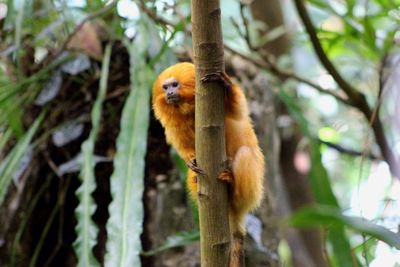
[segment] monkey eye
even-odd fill
[[[163,85],[162,88],[165,90],[167,90],[168,86],[167,85]]]
[[[173,87],[177,87],[178,85],[178,83],[176,82],[174,82],[172,83]]]

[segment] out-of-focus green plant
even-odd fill
[[[154,73],[146,63],[146,57],[148,50],[149,40],[148,36],[150,29],[141,22],[139,28],[140,33],[131,44],[126,41],[130,56],[130,77],[131,85],[130,94],[124,106],[121,121],[121,130],[117,139],[117,150],[114,162],[114,172],[111,177],[111,192],[113,199],[109,207],[110,217],[107,224],[108,239],[107,242],[107,252],[105,258],[105,266],[141,266],[139,255],[142,249],[140,237],[143,227],[143,218],[144,214],[142,201],[144,188],[144,158],[146,153],[147,135],[150,108],[149,104],[150,94],[150,90],[154,77]]]
[[[382,241],[400,250],[400,235],[385,228],[362,218],[358,217],[343,215],[339,209],[324,205],[319,205],[317,206],[304,208],[292,215],[289,221],[291,225],[301,227],[321,226],[330,227],[337,225],[341,225],[346,226],[355,231],[375,238]]]
[[[83,160],[80,173],[81,182],[81,186],[77,189],[76,194],[79,200],[79,204],[76,209],[76,215],[78,222],[76,226],[77,238],[75,241],[74,246],[78,261],[78,266],[99,266],[97,259],[93,256],[92,250],[96,242],[98,230],[97,226],[94,224],[91,218],[96,208],[96,206],[91,195],[96,188],[96,184],[94,170],[95,165],[94,158],[94,147],[98,135],[101,119],[102,109],[102,105],[104,101],[107,90],[111,52],[111,43],[106,46],[102,66],[100,84],[97,97],[91,112],[92,129],[88,138],[82,145]]]

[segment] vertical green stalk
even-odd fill
[[[106,95],[110,61],[111,55],[111,44],[107,44],[102,64],[99,92],[91,112],[92,129],[88,138],[82,145],[83,162],[81,168],[80,177],[82,182],[81,186],[77,189],[76,194],[79,200],[79,204],[75,211],[78,222],[76,228],[77,238],[74,243],[74,247],[78,262],[78,267],[99,266],[98,260],[94,257],[92,250],[96,242],[98,229],[91,218],[96,209],[96,205],[91,195],[95,189],[96,185],[94,170],[95,163],[94,160],[94,146],[98,133],[101,119],[102,105]]]

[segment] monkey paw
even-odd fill
[[[219,180],[229,183],[233,183],[233,174],[231,170],[225,170],[220,173],[219,172],[218,178]]]
[[[194,159],[186,163],[188,167],[189,168],[196,173],[203,175],[205,175],[205,171],[198,167],[197,164],[196,159]]]
[[[232,88],[232,82],[227,74],[223,72],[218,71],[218,72],[211,73],[207,74],[203,77],[201,79],[202,82],[218,82],[222,83],[228,94],[231,94]]]
[[[233,183],[234,179],[232,171],[232,161],[229,159],[228,159],[224,161],[223,166],[224,164],[223,170],[219,173],[218,178],[219,179],[222,181],[229,183]]]

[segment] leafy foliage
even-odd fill
[[[286,105],[294,118],[296,119],[300,126],[304,135],[308,137],[312,166],[311,165],[310,176],[311,188],[317,203],[325,205],[329,205],[329,207],[340,208],[337,199],[333,192],[327,172],[321,161],[321,155],[318,142],[309,129],[307,121],[301,112],[293,97],[291,97],[283,91],[280,94],[281,99]],[[345,233],[343,225],[329,227],[328,238],[334,249],[333,252],[335,258],[340,266],[352,266],[354,261],[351,252],[351,248],[349,240]]]
[[[24,155],[28,150],[31,145],[32,138],[37,131],[39,127],[43,120],[45,113],[42,113],[36,120],[32,125],[28,131],[14,147],[9,153],[7,157],[3,160],[0,166],[0,204],[4,203],[3,202],[10,184],[19,166]],[[6,139],[7,137],[2,136]]]
[[[91,218],[96,208],[96,206],[91,196],[96,186],[94,174],[94,145],[98,134],[102,109],[102,105],[106,94],[110,61],[111,53],[111,45],[109,44],[106,48],[102,65],[101,77],[98,95],[93,107],[91,114],[92,122],[92,129],[88,139],[82,144],[83,163],[82,164],[80,178],[81,176],[82,184],[78,189],[76,193],[80,201],[80,203],[76,209],[76,213],[78,221],[76,226],[77,238],[74,245],[78,260],[78,266],[99,266],[99,264],[93,255],[92,250],[96,243],[97,227],[93,222]]]
[[[383,227],[361,218],[357,217],[343,215],[338,209],[333,208],[329,206],[320,205],[315,207],[304,208],[293,215],[289,221],[292,225],[302,227],[308,227],[317,225],[322,226],[345,225],[358,232],[379,239],[400,250],[400,236],[397,234]]]
[[[122,113],[121,124],[121,130],[117,140],[117,153],[114,160],[114,172],[111,178],[111,191],[113,198],[109,208],[110,218],[107,224],[108,238],[105,266],[141,266],[139,255],[141,251],[141,243],[140,236],[142,232],[143,212],[142,196],[144,188],[144,157],[146,153],[146,142],[150,108],[149,106],[150,90],[154,75],[151,69],[147,66],[145,61],[148,45],[148,40],[145,29],[143,27],[140,36],[133,42],[127,45],[130,53],[131,91],[126,102]]]

